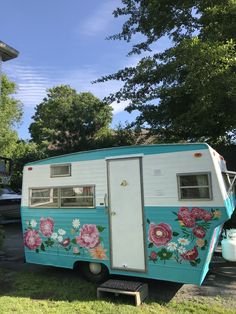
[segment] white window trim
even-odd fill
[[[178,173],[177,175],[177,179],[178,197],[179,201],[209,201],[213,200],[212,186],[211,173],[209,172],[192,172],[190,173]],[[188,186],[181,187],[180,184],[180,177],[183,176],[197,176],[199,175],[207,175],[208,179],[208,185]],[[208,188],[209,190],[209,198],[182,198],[181,195],[181,188]]]

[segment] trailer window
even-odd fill
[[[60,177],[71,176],[71,164],[65,164],[61,165],[51,165],[50,170],[51,168],[51,177]]]
[[[58,207],[58,189],[56,188],[42,188],[38,189],[30,189],[30,206],[33,207],[42,207],[46,208],[51,207]]]
[[[60,198],[61,203],[61,207],[94,207],[94,186],[84,186],[82,187],[73,187],[61,188],[61,200]]]
[[[84,207],[88,208],[95,207],[95,186],[75,186],[73,187],[63,187],[41,188],[34,188],[30,189],[29,194],[29,207],[46,208],[59,208]]]
[[[204,200],[212,198],[210,174],[208,173],[202,173],[198,174],[181,174],[177,175],[178,183],[178,185],[179,199],[183,200],[202,199]]]

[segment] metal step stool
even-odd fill
[[[147,298],[148,294],[148,285],[144,283],[138,282],[128,281],[118,280],[114,280],[110,279],[102,284],[97,288],[97,299],[101,298],[103,293],[113,293],[117,296],[120,294],[128,295],[136,297],[135,298],[135,305],[138,306]]]

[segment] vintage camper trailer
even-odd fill
[[[227,171],[225,162],[219,154],[206,144],[173,144],[123,147],[76,153],[50,158],[27,164],[24,168],[21,212],[24,237],[26,262],[63,267],[81,269],[88,278],[95,281],[100,280],[108,273],[165,280],[184,283],[201,284],[206,274],[224,222],[230,218],[235,206],[233,189],[236,173]]]

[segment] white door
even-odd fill
[[[108,160],[109,202],[110,225],[111,239],[111,267],[117,269],[124,269],[132,271],[145,271],[144,235],[143,226],[142,197],[141,170],[141,158],[125,158],[121,159]]]

